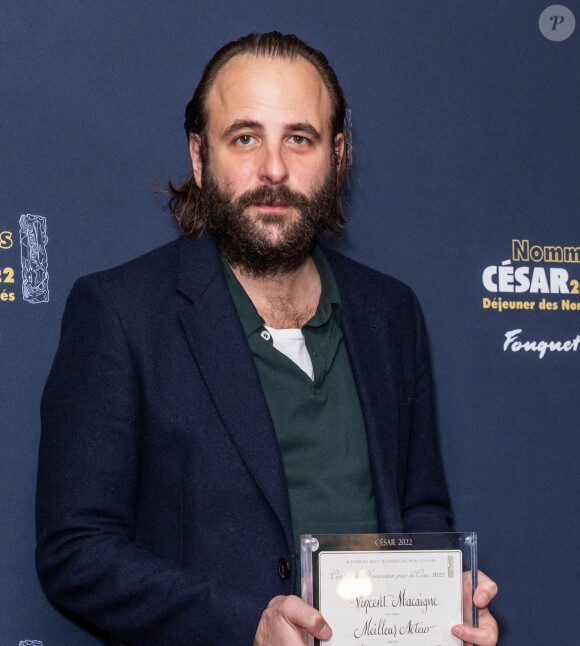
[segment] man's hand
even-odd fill
[[[330,638],[333,633],[321,614],[296,596],[277,596],[271,600],[262,615],[254,641],[254,646],[303,646],[302,633],[303,627],[309,633],[318,639],[324,641]]]
[[[498,589],[496,583],[480,571],[478,571],[478,584],[473,596],[473,603],[479,610],[479,628],[473,628],[463,625],[454,626],[451,631],[453,635],[461,639],[465,642],[474,644],[474,646],[495,646],[498,639],[498,630],[497,623],[487,608],[488,605],[496,595]],[[470,607],[471,603],[471,578],[470,576],[464,580],[464,607]]]

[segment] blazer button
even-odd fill
[[[290,575],[290,565],[289,561],[284,558],[280,558],[278,562],[278,572],[281,579],[284,580],[288,579]]]

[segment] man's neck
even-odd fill
[[[321,283],[319,274],[312,257],[308,257],[304,264],[292,272],[277,276],[269,277],[257,277],[247,273],[238,267],[232,267],[232,271],[244,289],[267,326],[278,329],[295,328],[300,328],[315,314],[321,294]]]

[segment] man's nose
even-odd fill
[[[259,172],[260,178],[264,183],[271,184],[282,184],[288,177],[288,167],[285,158],[283,149],[279,146],[271,145],[265,145],[262,150],[262,155]]]

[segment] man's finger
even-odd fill
[[[285,615],[287,620],[291,623],[305,628],[310,634],[319,639],[326,640],[331,637],[332,631],[321,614],[316,610],[297,597],[289,596],[285,602]]]
[[[498,634],[497,629],[491,626],[483,628],[474,628],[463,625],[457,625],[452,628],[451,631],[454,636],[466,642],[472,643],[475,646],[494,646],[497,644]]]
[[[498,592],[498,588],[497,584],[481,571],[478,571],[478,584],[474,593],[473,600],[475,605],[479,608],[485,608],[491,602]]]

